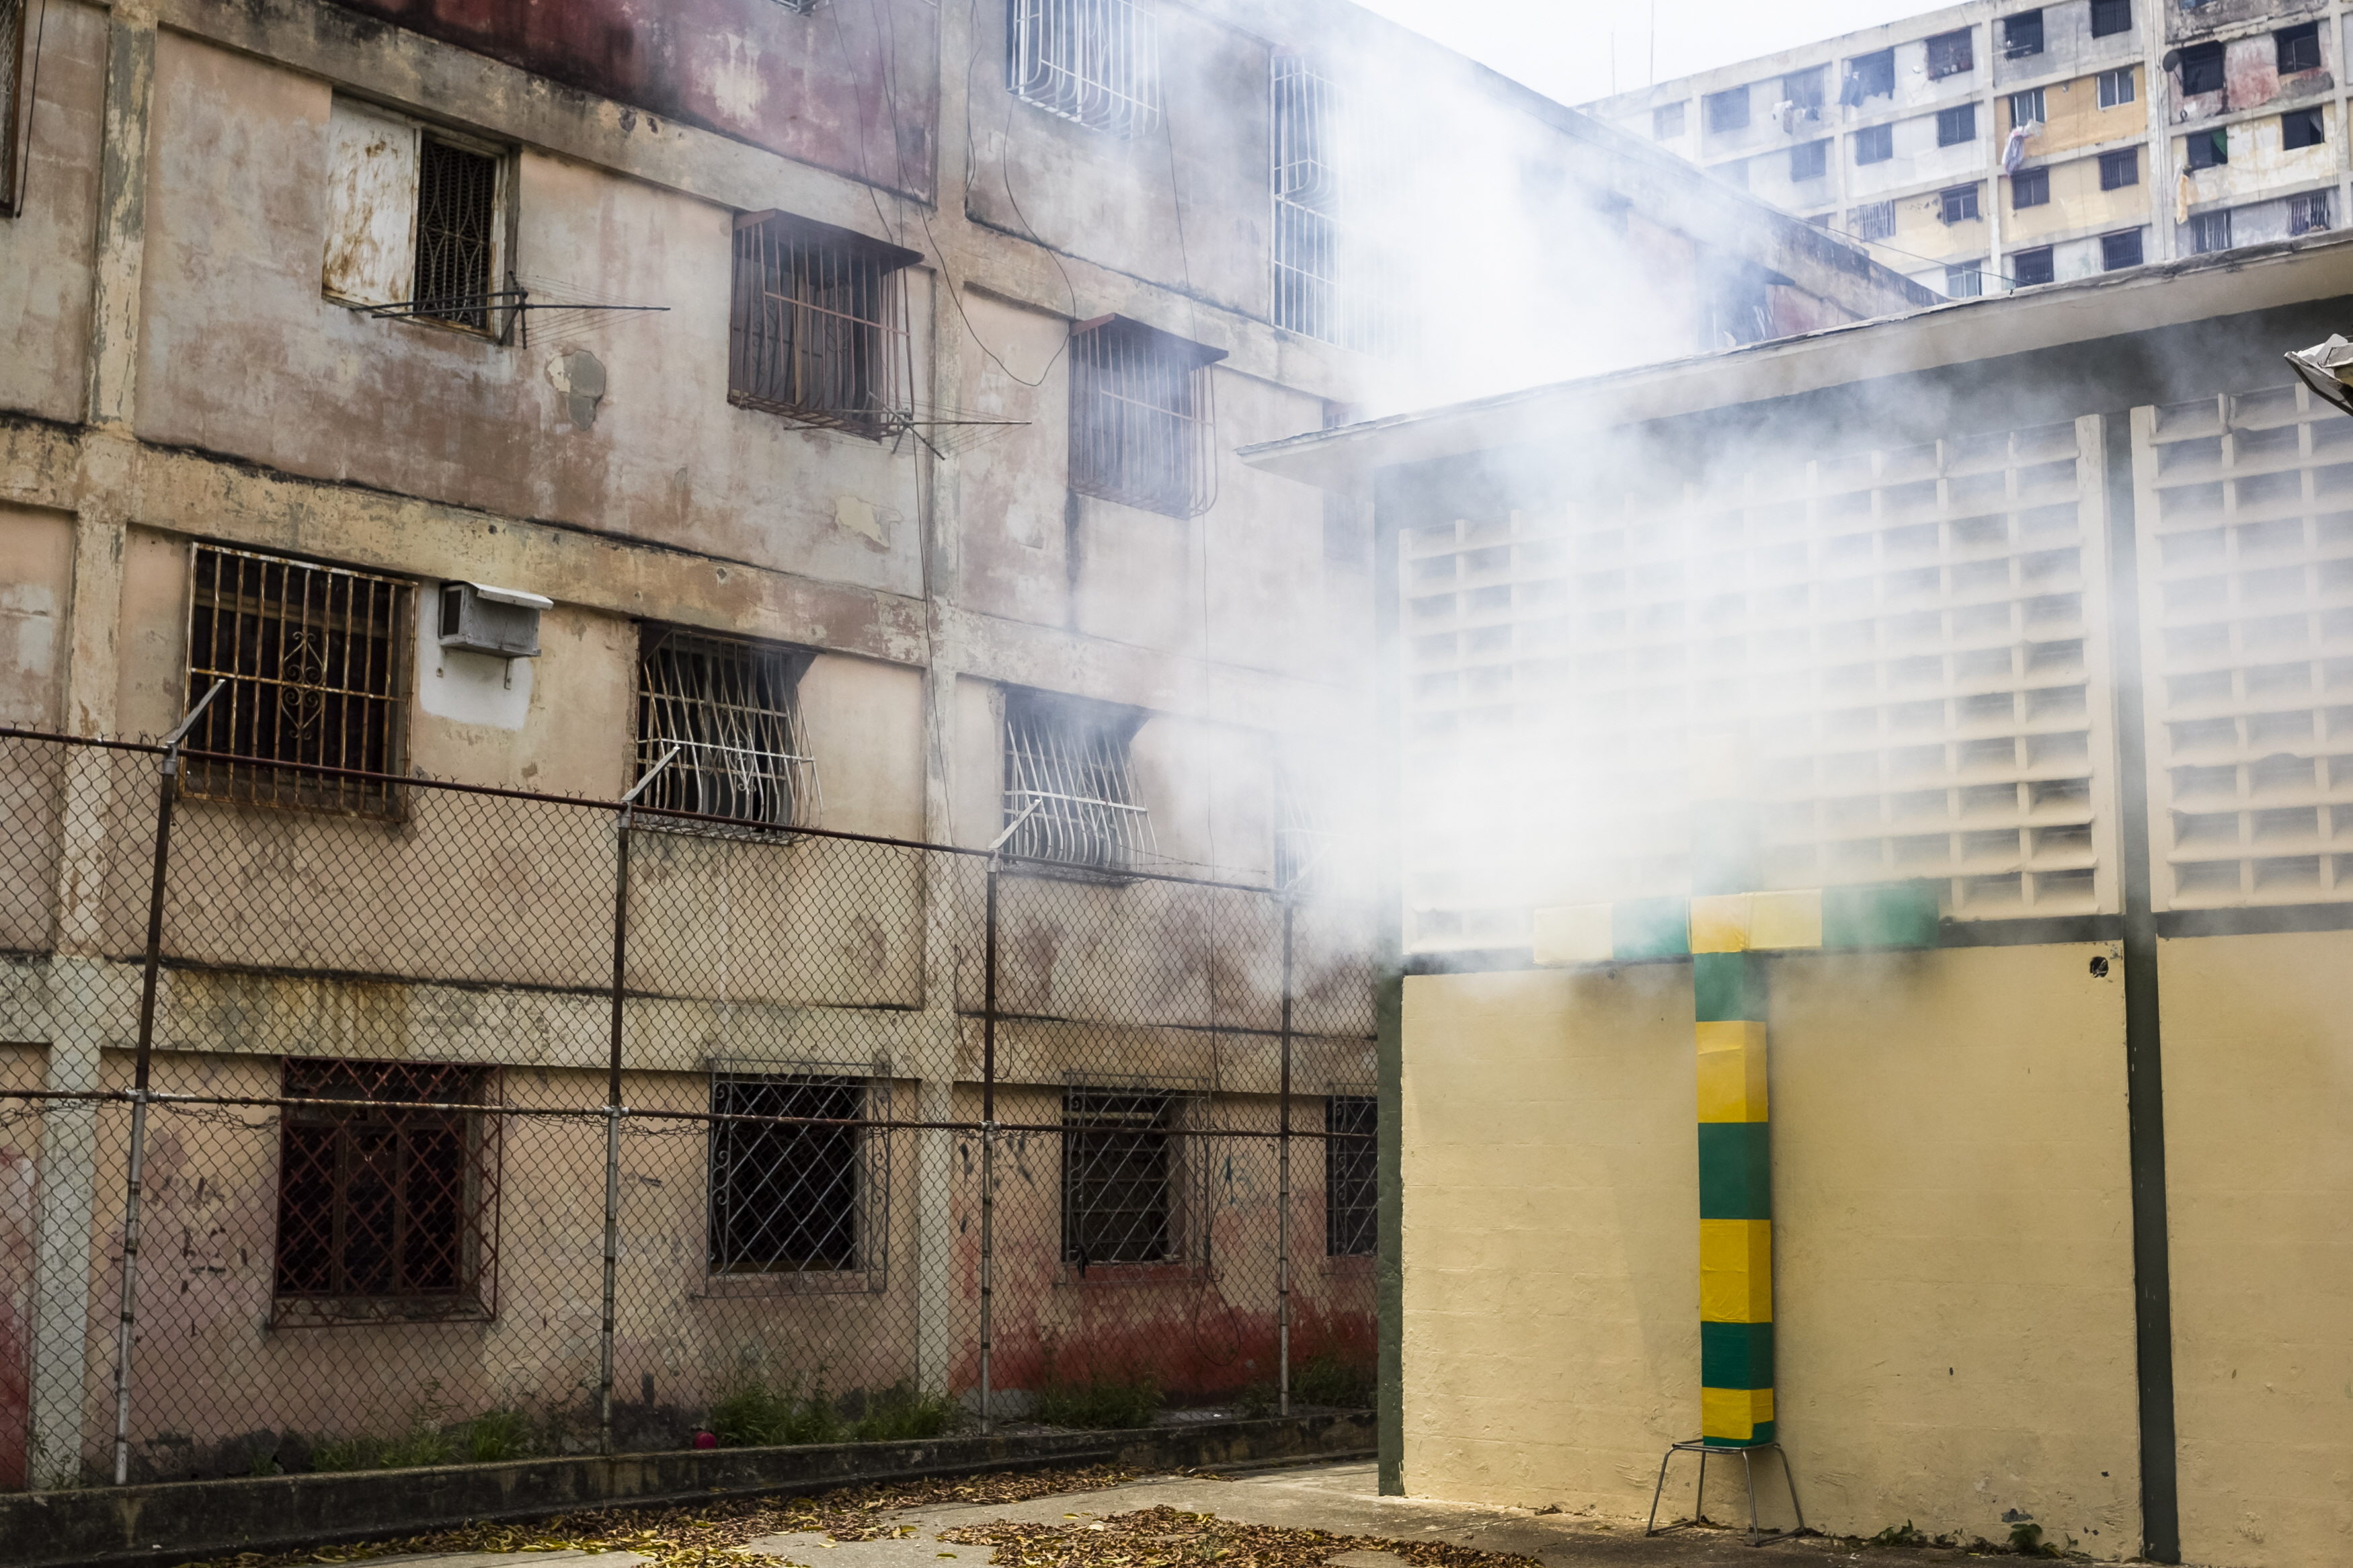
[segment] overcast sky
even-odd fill
[[[1561,101],[1576,104],[1642,86],[1655,79],[1672,78],[1938,8],[1937,0],[1627,0],[1616,5],[1577,0],[1563,5],[1533,0],[1358,0],[1371,9],[1494,68]]]

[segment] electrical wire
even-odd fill
[[[38,83],[49,0],[43,0],[33,47],[33,64],[27,89],[24,125],[25,144],[20,155],[18,175],[14,191],[8,192],[11,213],[23,212],[29,182],[29,165],[34,139],[34,123],[38,103]]]
[[[1906,251],[1884,242],[1826,225],[1816,225],[1821,231],[1853,240],[1860,244],[1885,250],[1894,255],[1935,265],[1950,266],[1937,258]],[[1985,266],[1977,269],[1982,278],[1991,278],[2016,287],[2018,280]]]

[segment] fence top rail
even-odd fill
[[[480,1114],[509,1118],[603,1120],[615,1113],[624,1121],[793,1126],[893,1131],[1060,1133],[1095,1130],[1100,1124],[1085,1120],[1053,1122],[1025,1122],[837,1118],[663,1110],[591,1104],[569,1107],[514,1106],[494,1101],[431,1101],[274,1096],[195,1095],[153,1090],[93,1090],[0,1089],[0,1107],[11,1101],[131,1104],[138,1101],[165,1109],[385,1110],[400,1111]],[[1213,1126],[1171,1130],[1176,1136],[1288,1137],[1336,1142],[1372,1142],[1376,1134]],[[1293,1099],[1322,1098],[1312,1094],[1293,1094]]]
[[[669,808],[651,809],[638,803],[470,784],[421,774],[397,774],[206,751],[182,746],[182,758],[410,788],[512,800],[617,815],[626,812],[653,820],[701,823],[741,831],[750,829],[780,842],[801,838],[823,838],[934,853],[1053,873],[1086,873],[1094,868],[1046,858],[1016,856],[998,850],[811,826],[779,827],[767,822]],[[1279,885],[1124,868],[1096,872],[1104,881],[1152,881],[1287,899],[1290,895]],[[11,726],[0,726],[0,738],[164,756],[169,749],[153,742],[111,741]]]

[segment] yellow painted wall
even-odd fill
[[[1894,1523],[2006,1540],[2013,1510],[2096,1556],[2127,1556],[2139,1542],[2121,982],[2088,973],[2096,948],[2067,947],[1776,960],[1772,1050],[1781,1419],[1813,1526],[1868,1535]],[[1403,1111],[1404,1484],[1417,1494],[1639,1516],[1666,1443],[1696,1435],[1698,1406],[1694,1065],[1688,966],[1666,963],[1598,971],[1409,978],[1405,986]]]
[[[2263,1567],[2339,1561],[2353,1523],[2353,1338],[2346,1304],[2353,1299],[2353,1045],[2344,1021],[2353,1015],[2353,976],[2343,932],[2203,938],[2162,944],[2162,1013],[2175,1367],[2184,1561]]]
[[[2041,129],[2030,134],[2027,151],[2029,157],[2047,158],[2076,148],[2111,143],[2141,136],[2147,129],[2146,72],[2135,66],[2135,100],[2106,110],[2099,109],[2097,77],[2088,76],[2044,89],[2046,120]],[[2005,135],[2012,124],[2006,99],[2001,116]]]
[[[2111,191],[2102,191],[2097,157],[2084,158],[2049,165],[2050,202],[2024,209],[2011,208],[2011,181],[2000,181],[2005,247],[2014,247],[2045,236],[2119,228],[2147,221],[2151,188],[2148,183],[2148,159],[2143,153],[2140,183]]]
[[[1933,192],[1902,198],[1896,202],[1896,228],[1892,244],[1913,255],[1941,260],[1962,261],[1987,256],[1990,230],[1983,218],[1948,225],[1942,220],[1940,193]],[[1983,179],[1957,181],[1956,184],[1978,184],[1980,214],[1989,196]]]

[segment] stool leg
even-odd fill
[[[1795,1489],[1793,1470],[1787,1451],[1776,1443],[1774,1447],[1782,1463],[1785,1479],[1796,1521],[1795,1532],[1803,1532],[1805,1528],[1802,1512]]]
[[[1695,1495],[1694,1520],[1695,1523],[1704,1521],[1704,1494],[1705,1470],[1710,1452],[1703,1447],[1700,1450],[1699,1478]]]
[[[1746,1486],[1751,1521],[1750,1543],[1753,1548],[1761,1543],[1761,1530],[1758,1518],[1753,1468],[1753,1449],[1743,1449],[1744,1476]]]
[[[1656,1516],[1668,1468],[1674,1450],[1671,1447],[1662,1458],[1661,1468],[1646,1532],[1646,1537],[1657,1534]]]

